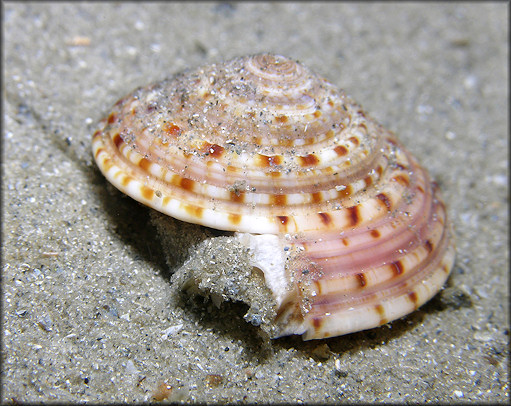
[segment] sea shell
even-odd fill
[[[374,121],[346,94],[296,61],[278,55],[260,54],[202,67],[135,91],[118,101],[93,136],[93,153],[100,170],[113,185],[136,200],[178,219],[222,230],[238,231],[237,237],[254,255],[254,264],[262,270],[275,299],[275,336],[302,334],[304,339],[324,338],[372,328],[404,316],[421,306],[441,289],[453,265],[455,252],[451,229],[437,187],[426,172],[392,134]]]

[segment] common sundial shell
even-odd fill
[[[404,316],[425,303],[442,288],[453,266],[455,255],[453,235],[437,185],[394,135],[373,120],[345,93],[298,62],[280,55],[258,54],[198,68],[134,91],[117,102],[94,134],[92,143],[94,158],[105,177],[118,189],[142,203],[177,219],[222,230],[236,231],[238,238],[254,252],[264,254],[260,261],[266,282],[275,297],[275,336],[302,334],[304,339],[324,338],[372,328]]]

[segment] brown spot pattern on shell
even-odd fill
[[[285,272],[288,282],[284,292],[276,293],[278,335],[304,334],[304,339],[328,337],[371,328],[406,315],[430,299],[445,283],[454,262],[454,244],[444,205],[427,173],[391,133],[380,126],[343,92],[299,63],[279,55],[261,54],[203,67],[135,91],[118,102],[93,136],[93,154],[103,174],[119,189],[139,201],[175,218],[223,230],[276,236],[286,260]]]

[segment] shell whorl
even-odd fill
[[[96,147],[95,152],[101,161],[101,152],[108,150],[104,158],[122,156],[123,169],[110,176],[121,189],[139,189],[147,191],[136,198],[172,216],[222,229],[251,232],[279,232],[282,228],[282,216],[308,214],[314,204],[319,213],[351,204],[350,195],[369,184],[376,183],[388,160],[382,154],[381,128],[365,118],[361,108],[324,80],[314,75],[300,64],[280,56],[258,55],[254,57],[236,59],[220,67],[213,65],[137,91],[119,102],[104,124],[105,128],[94,138],[106,145]],[[140,182],[140,169],[152,175]],[[157,192],[152,195],[144,187]],[[215,214],[208,211],[213,206]]]
[[[339,334],[373,326],[408,313],[430,298],[443,284],[452,266],[454,251],[444,206],[426,172],[389,131],[380,126],[343,92],[299,63],[278,55],[260,54],[202,67],[135,91],[118,102],[93,136],[93,153],[100,169],[115,186],[140,202],[179,219],[223,230],[284,236],[300,252],[290,268],[298,288],[280,305],[279,318],[283,332],[307,331],[309,338]],[[350,325],[334,328],[328,320],[354,306],[372,313],[365,324],[349,315]],[[301,277],[304,268],[319,270]]]

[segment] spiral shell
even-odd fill
[[[136,200],[178,219],[219,229],[241,232],[237,235],[260,259],[267,283],[275,297],[277,335],[304,334],[304,339],[329,337],[375,327],[408,314],[430,299],[446,281],[454,261],[454,244],[444,204],[439,198],[437,185],[430,180],[427,173],[393,135],[365,114],[360,107],[343,92],[299,63],[279,55],[261,54],[203,67],[135,91],[116,103],[93,136],[93,153],[100,170],[113,185]]]

